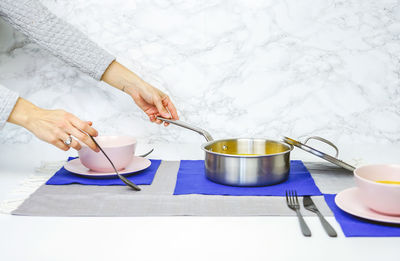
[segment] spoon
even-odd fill
[[[89,136],[93,141],[96,145],[101,151],[111,164],[118,177],[127,185],[134,189],[134,190],[139,191],[141,190],[141,188],[126,178],[120,174],[118,172],[113,163],[107,155],[95,140],[90,134]]]

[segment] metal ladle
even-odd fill
[[[126,178],[120,174],[118,172],[110,158],[107,155],[99,145],[94,138],[90,135],[89,135],[92,140],[95,144],[101,151],[110,163],[112,166],[118,177],[127,185],[133,189],[140,192],[141,188]]]

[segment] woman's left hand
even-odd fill
[[[103,81],[123,91],[131,96],[135,102],[147,115],[151,121],[160,124],[163,122],[155,117],[159,116],[170,119],[178,120],[179,118],[176,108],[169,97],[164,93],[143,80],[138,76],[122,65],[115,61],[113,61],[102,76]],[[169,124],[165,122],[164,125],[166,126]]]

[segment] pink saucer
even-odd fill
[[[81,162],[79,158],[78,158],[67,162],[64,166],[65,169],[75,174],[87,177],[117,177],[116,173],[114,172],[98,172],[92,171],[85,167]],[[126,175],[126,174],[130,174],[143,170],[147,168],[151,165],[151,161],[148,159],[141,157],[139,157],[133,156],[132,160],[126,168],[119,171],[119,174]]]
[[[355,216],[375,221],[384,222],[389,223],[400,224],[400,216],[391,216],[378,213],[367,207],[363,203],[362,205],[359,192],[359,188],[355,187],[356,188],[350,188],[343,191],[337,194],[335,198],[335,202],[338,207],[344,211]]]

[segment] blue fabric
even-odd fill
[[[295,189],[299,195],[322,195],[315,183],[309,172],[302,162],[297,160],[291,161],[289,178],[282,183],[270,186],[258,187],[237,187],[218,184],[207,179],[205,173],[204,160],[188,161],[187,159],[180,162],[180,167],[178,172],[174,195],[189,194],[223,195],[244,196],[284,196],[286,190]]]
[[[64,185],[71,184],[94,185],[102,186],[111,185],[127,185],[122,182],[118,177],[98,178],[90,178],[77,175],[70,172],[63,167],[53,175],[46,183],[46,185]],[[151,166],[144,170],[134,174],[130,176],[123,175],[128,179],[138,185],[149,185],[151,184],[161,162],[161,160],[151,160]],[[74,157],[70,157],[68,160],[76,159]]]
[[[337,221],[340,225],[345,236],[348,237],[400,237],[400,225],[392,224],[388,224],[377,222],[371,221],[354,216],[343,211],[337,206],[334,199],[335,199],[336,194],[324,194],[325,200],[332,211]]]

